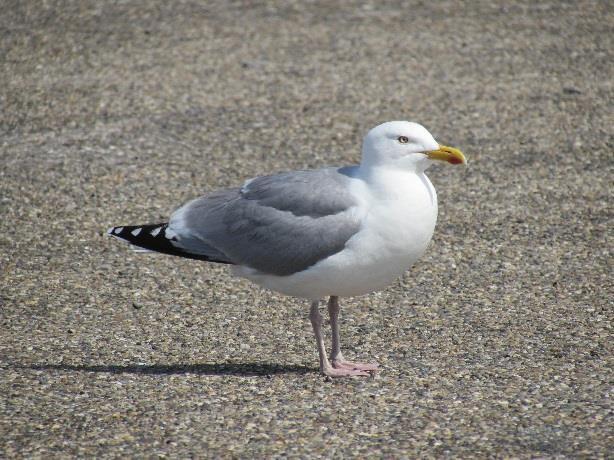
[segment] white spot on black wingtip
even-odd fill
[[[131,234],[136,237],[139,235],[142,230],[142,228],[138,227],[140,228],[137,228],[131,231]]]
[[[123,231],[123,227],[117,227],[112,231],[117,235],[118,235]]]
[[[156,237],[159,233],[163,227],[161,226],[162,227],[158,227],[152,230],[150,233],[151,236]]]

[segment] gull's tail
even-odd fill
[[[151,224],[131,226],[119,226],[110,228],[107,232],[107,235],[127,242],[143,250],[157,252],[181,257],[220,263],[231,263],[228,261],[219,259],[203,254],[196,254],[178,245],[176,236],[171,231],[168,236],[166,230],[169,223],[160,223],[158,224]]]

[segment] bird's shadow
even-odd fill
[[[131,365],[80,365],[58,364],[35,364],[24,366],[17,366],[23,369],[60,371],[120,374],[163,375],[188,374],[194,374],[214,376],[228,375],[233,376],[266,376],[282,374],[303,374],[315,372],[313,368],[297,365],[280,365],[268,363],[235,363],[213,364],[163,364],[143,365],[139,364]]]

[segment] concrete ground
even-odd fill
[[[604,458],[613,455],[611,226],[614,132],[613,99],[614,9],[609,1],[344,2],[338,7],[329,2],[3,1],[0,24],[0,458],[124,457],[376,457],[397,458],[429,457]],[[329,381],[317,373],[317,355],[304,301],[283,297],[229,276],[223,267],[170,257],[140,255],[102,235],[109,225],[163,221],[177,205],[208,190],[238,184],[254,174],[358,162],[361,137],[372,126],[392,118],[420,121],[442,142],[465,150],[470,168],[435,166],[429,175],[440,193],[440,218],[432,246],[422,260],[385,291],[342,301],[342,340],[348,356],[382,363],[378,377]]]

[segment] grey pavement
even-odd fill
[[[437,1],[384,2],[2,1],[0,15],[0,458],[138,457],[223,458],[431,457],[612,458],[614,441],[612,418],[612,183],[614,139],[614,9],[609,1]],[[440,198],[440,217],[432,245],[422,260],[385,291],[342,301],[342,340],[349,358],[380,361],[383,369],[375,379],[328,380],[317,373],[317,355],[306,302],[272,293],[229,275],[224,267],[166,256],[139,255],[102,235],[108,226],[161,221],[179,204],[208,190],[239,184],[253,175],[286,170],[357,163],[362,135],[373,125],[393,118],[422,122],[441,142],[464,150],[470,168],[436,166],[429,172]]]

